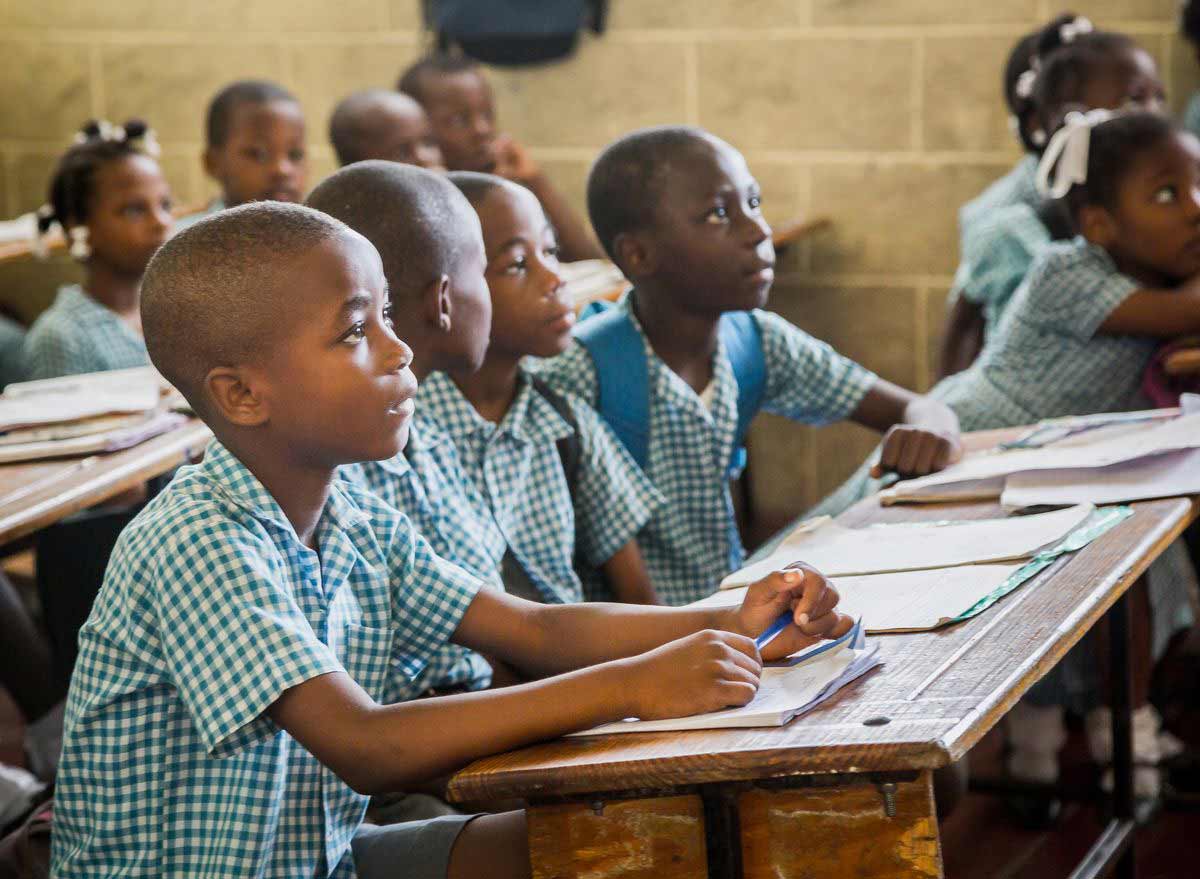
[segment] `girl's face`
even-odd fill
[[[1134,158],[1117,190],[1117,204],[1108,212],[1111,217],[1111,242],[1104,245],[1125,272],[1146,283],[1178,282],[1200,274],[1200,142],[1191,133],[1177,132],[1154,147],[1144,150]]]
[[[1154,60],[1146,51],[1132,46],[1117,53],[1110,62],[1088,79],[1083,88],[1082,101],[1089,109],[1100,108],[1113,110],[1129,107],[1160,114],[1165,111],[1166,93]]]
[[[502,184],[492,189],[477,206],[482,226],[487,257],[486,279],[491,292],[493,313],[490,350],[520,356],[551,357],[563,352],[569,345],[575,320],[574,310],[563,294],[563,279],[559,272],[557,240],[539,202],[531,192],[514,184]]]
[[[173,225],[171,192],[159,166],[152,158],[142,155],[129,155],[105,163],[96,170],[86,223],[92,263],[101,262],[125,276],[140,277],[153,254],[169,236]]]

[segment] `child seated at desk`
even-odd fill
[[[181,219],[178,224],[181,229],[217,211],[252,201],[267,200],[299,203],[303,198],[307,180],[307,150],[305,140],[305,121],[299,102],[286,89],[267,81],[245,80],[235,82],[220,90],[209,104],[205,127],[206,147],[202,158],[206,174],[219,184],[222,193],[205,210]]]
[[[539,376],[554,388],[579,396],[598,408],[667,501],[638,537],[659,601],[679,606],[713,593],[722,578],[742,564],[744,553],[734,518],[728,483],[742,467],[738,453],[751,417],[761,409],[816,425],[848,418],[886,433],[883,466],[906,473],[926,473],[944,466],[960,454],[957,421],[948,408],[882,380],[774,314],[762,310],[773,279],[774,252],[769,229],[761,213],[759,187],[740,152],[700,128],[664,127],[636,131],[606,148],[593,166],[588,183],[588,212],[605,248],[634,286],[609,313],[583,321],[569,350],[539,367]]]
[[[367,795],[453,770],[476,758],[625,716],[678,716],[751,700],[762,665],[752,638],[790,609],[795,622],[763,650],[763,658],[785,656],[818,638],[847,632],[852,621],[836,612],[837,593],[815,572],[780,572],[754,584],[741,608],[710,611],[587,604],[541,605],[506,595],[435,555],[404,515],[334,475],[345,463],[394,457],[405,444],[416,390],[409,350],[392,332],[381,260],[370,243],[333,218],[301,206],[261,202],[201,220],[166,243],[148,268],[142,306],[151,359],[216,433],[201,464],[184,469],[122,535],[94,610],[80,635],[80,660],[72,681],[56,799],[52,871],[63,879],[109,875],[526,876],[529,872],[524,814],[456,816],[379,828],[360,826]],[[450,640],[512,662],[542,680],[503,689],[397,703],[409,680]]]
[[[48,206],[39,213],[44,232],[57,222],[70,243],[70,254],[84,265],[84,283],[61,288],[52,306],[36,319],[25,338],[22,357],[25,378],[36,379],[145,366],[149,362],[141,329],[139,301],[143,272],[153,253],[168,238],[173,226],[171,192],[156,159],[158,148],[153,134],[143,122],[134,120],[117,127],[105,122],[88,122],[59,162],[50,185]]]
[[[351,94],[339,102],[332,113],[329,126],[329,135],[340,166],[371,159],[394,161],[439,171],[445,170],[443,158],[428,117],[421,105],[407,94],[383,89],[371,89]]]
[[[498,132],[492,90],[479,64],[466,57],[435,54],[426,57],[409,67],[400,77],[397,88],[420,103],[428,114],[447,166],[450,170],[495,173],[522,184],[536,195],[555,227],[562,247],[563,259],[571,261],[600,258],[603,254],[587,228],[562,195],[523,147],[511,137]]]

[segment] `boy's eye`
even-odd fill
[[[544,251],[544,255],[548,258],[556,260],[559,258],[560,250],[559,246],[556,244],[547,247]]]
[[[762,200],[761,195],[751,195],[748,202],[751,209],[757,211],[761,206]]]
[[[527,270],[528,264],[526,256],[518,256],[505,268],[505,273],[511,275],[518,275],[523,273]]]
[[[1177,198],[1177,187],[1172,184],[1160,187],[1154,194],[1153,199],[1156,204],[1168,204],[1174,202]]]
[[[712,223],[720,223],[728,219],[728,209],[723,205],[717,205],[710,210],[705,216],[705,221]]]
[[[384,307],[383,312],[383,320],[386,326],[390,328],[394,328],[394,319],[392,306],[389,304]]]
[[[266,161],[267,157],[267,153],[265,149],[258,147],[248,147],[243,151],[243,155],[253,161],[258,162]]]
[[[120,215],[127,217],[135,217],[145,212],[144,206],[140,204],[132,204],[123,206],[120,210]]]
[[[359,321],[352,325],[341,338],[339,341],[346,342],[353,344],[363,340],[366,336],[365,322]]]
[[[300,162],[304,160],[306,156],[305,150],[296,148],[289,151],[289,160],[293,162]]]

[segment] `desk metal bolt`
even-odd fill
[[[591,809],[596,816],[602,816],[604,811],[604,802],[600,800],[596,800],[591,803]]]
[[[894,782],[882,782],[878,786],[883,798],[885,815],[890,818],[896,817],[896,802],[895,798],[897,786]]]

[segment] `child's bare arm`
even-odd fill
[[[893,470],[903,476],[919,476],[940,470],[961,458],[962,450],[958,420],[954,412],[941,402],[912,392],[881,379],[872,386],[850,417],[855,422],[885,433],[879,461],[872,469],[871,474],[875,478]]]
[[[982,308],[959,294],[948,314],[946,326],[940,349],[939,379],[965,370],[976,360],[983,346],[985,324]]]
[[[631,540],[602,565],[602,570],[616,601],[624,604],[657,605],[660,601],[651,581],[642,555],[636,540]]]
[[[1200,276],[1190,280],[1176,289],[1144,289],[1136,291],[1123,300],[1109,315],[1099,328],[1098,333],[1108,335],[1138,335],[1165,338],[1196,334],[1200,334]]]

